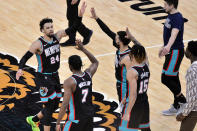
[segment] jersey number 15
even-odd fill
[[[146,79],[140,82],[140,87],[139,94],[141,94],[147,91],[148,87],[148,81],[150,80]]]

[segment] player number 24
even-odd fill
[[[55,58],[55,56],[50,58],[51,62],[51,64],[56,64],[54,63],[59,62],[59,56],[58,54]]]

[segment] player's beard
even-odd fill
[[[54,36],[54,33],[51,33],[47,34],[48,37],[51,38]]]

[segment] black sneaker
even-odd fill
[[[83,41],[83,45],[84,45],[88,44],[93,33],[93,31],[91,29],[87,37],[84,37]]]
[[[76,43],[70,40],[65,41],[64,43],[60,43],[60,46],[64,47],[69,46],[76,46]]]

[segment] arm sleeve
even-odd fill
[[[29,51],[26,52],[26,53],[21,59],[19,63],[19,69],[23,69],[23,68],[25,65],[28,59],[32,57],[33,55],[34,54]]]
[[[99,18],[97,19],[96,20],[96,21],[104,33],[105,33],[113,40],[113,44],[116,48],[117,47],[117,43],[116,45],[115,40],[116,34],[110,30],[108,26]]]

